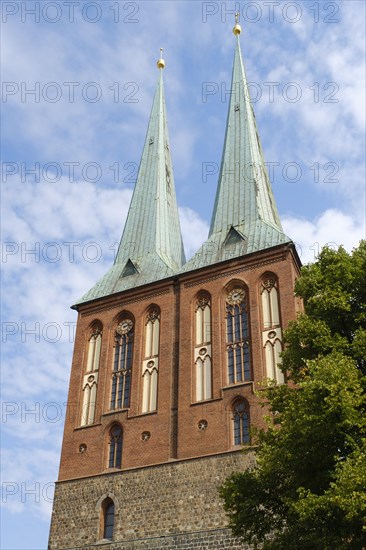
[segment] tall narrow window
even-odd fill
[[[159,347],[160,325],[160,313],[158,307],[152,307],[147,315],[145,331],[145,350],[142,368],[143,387],[142,404],[142,413],[152,412],[157,409],[158,370],[159,368]]]
[[[251,380],[250,347],[249,336],[248,310],[246,291],[242,288],[235,288],[228,293],[226,301],[227,337],[228,371],[228,378],[229,384],[239,383],[244,381]]]
[[[116,327],[115,338],[115,348],[113,369],[112,378],[111,394],[110,409],[115,409],[128,408],[130,401],[131,376],[133,352],[133,330],[134,326],[131,319],[125,319]]]
[[[113,500],[108,497],[104,502],[102,507],[103,513],[103,538],[111,540],[113,539],[114,522],[115,512],[115,506]]]
[[[96,398],[99,366],[100,358],[102,334],[102,328],[100,324],[95,324],[92,329],[88,342],[87,349],[87,359],[85,373],[83,379],[83,395],[81,419],[81,426],[92,424],[95,418]]]
[[[195,400],[200,401],[212,398],[212,377],[211,344],[211,307],[210,296],[206,293],[201,293],[196,301],[195,314],[195,346],[194,351],[196,391]]]
[[[110,438],[109,443],[109,455],[108,468],[121,468],[122,460],[122,428],[118,425],[113,425],[109,433]]]
[[[233,413],[232,422],[233,420],[233,435],[234,445],[241,445],[250,443],[249,423],[249,419],[248,408],[245,399],[238,399],[234,401],[232,413]]]
[[[284,383],[284,375],[278,366],[281,362],[280,354],[282,350],[282,332],[280,322],[278,288],[277,278],[269,274],[262,279],[261,288],[262,316],[262,335],[266,373],[267,378],[274,380],[278,383]]]

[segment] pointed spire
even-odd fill
[[[233,32],[236,37],[236,45],[232,75],[232,80],[225,139],[218,185],[208,240],[192,259],[184,266],[184,271],[193,269],[281,244],[291,241],[283,232],[265,163],[254,113],[250,98],[242,57],[239,38],[241,31],[237,15]]]
[[[164,262],[167,268],[173,271],[178,270],[185,261],[179,222],[168,134],[162,70],[166,64],[161,57],[156,64],[160,70],[160,75],[154,99],[147,133],[136,184],[115,263],[124,264],[130,259],[137,266],[143,262],[148,273],[154,264]]]
[[[114,265],[104,277],[81,299],[79,303],[169,277],[180,270],[185,260],[179,220],[169,142],[162,70],[166,65],[161,56],[157,63],[160,73],[154,98],[147,132],[136,183],[123,233]]]

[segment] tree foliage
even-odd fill
[[[349,254],[341,247],[336,251],[324,248],[316,263],[303,267],[301,278],[297,281],[295,291],[304,301],[305,312],[292,322],[285,333],[286,349],[283,353],[283,366],[290,381],[289,385],[276,386],[272,384],[262,392],[269,414],[267,420],[268,428],[257,433],[257,467],[252,471],[233,474],[220,490],[233,532],[245,542],[267,550],[330,550],[347,548],[360,550],[366,547],[366,368],[366,242]]]

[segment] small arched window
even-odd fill
[[[92,327],[88,341],[87,348],[87,359],[84,377],[83,378],[83,395],[81,419],[81,426],[92,424],[95,418],[96,398],[100,357],[102,336],[102,327],[100,323],[95,323]]]
[[[159,366],[159,348],[160,326],[160,311],[157,306],[152,306],[147,314],[145,332],[145,355],[142,367],[143,388],[142,403],[142,412],[144,413],[156,411],[157,407],[158,374]]]
[[[202,292],[197,296],[195,311],[195,346],[194,351],[196,391],[195,400],[200,401],[212,398],[212,363],[211,359],[212,355],[211,350],[211,303],[210,296],[207,292]]]
[[[122,429],[120,425],[116,424],[110,429],[109,436],[109,455],[108,468],[121,468],[122,460],[122,445],[123,441],[122,434]]]
[[[108,497],[104,502],[102,507],[103,513],[103,538],[105,539],[112,540],[113,538],[114,523],[115,513],[115,506],[113,500]]]
[[[249,333],[248,306],[247,293],[244,288],[239,286],[228,292],[226,299],[227,340],[228,368],[228,380],[229,384],[234,384],[246,381],[251,380],[250,348]]]
[[[232,411],[233,431],[233,435],[234,445],[250,444],[249,421],[248,407],[245,400],[239,398],[234,401]]]
[[[130,403],[131,375],[132,371],[133,349],[134,325],[133,321],[129,318],[125,318],[117,326],[115,334],[115,348],[113,368],[112,378],[111,393],[110,409],[115,409],[128,408]]]

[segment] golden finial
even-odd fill
[[[160,48],[160,57],[158,61],[157,62],[157,67],[160,69],[164,69],[165,65],[165,62],[163,58],[162,57],[163,48]]]
[[[242,29],[238,22],[239,20],[239,13],[236,13],[235,16],[235,21],[236,23],[234,27],[233,28],[233,32],[236,36],[241,34]]]

